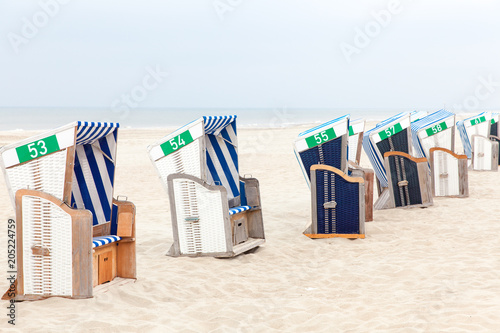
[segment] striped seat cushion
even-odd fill
[[[121,237],[113,235],[107,235],[109,236],[104,236],[94,237],[93,240],[93,248],[94,248],[108,244],[121,240]]]
[[[249,206],[239,206],[237,207],[231,208],[229,211],[229,215],[232,215],[246,211],[251,209],[251,207]]]

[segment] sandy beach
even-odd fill
[[[313,240],[301,235],[310,220],[310,193],[294,155],[292,144],[298,133],[309,127],[303,126],[280,129],[239,129],[240,175],[250,174],[260,180],[266,243],[255,251],[232,259],[198,258],[172,258],[165,255],[173,240],[168,198],[147,155],[146,147],[174,129],[121,129],[118,138],[118,159],[114,195],[126,195],[137,206],[137,279],[99,288],[92,299],[80,300],[53,298],[43,301],[16,303],[16,328],[7,323],[7,301],[1,301],[0,331],[47,332],[406,332],[500,332],[500,208],[498,195],[500,173],[469,171],[470,198],[435,198],[433,207],[374,211],[374,222],[366,223],[366,240],[331,239]],[[7,219],[15,217],[2,174],[0,178],[0,242],[3,253],[0,257],[0,291],[7,290]],[[37,132],[13,131],[0,133],[0,146],[25,138]],[[361,166],[372,168],[363,151]],[[457,152],[462,150],[459,136],[456,132]],[[366,125],[366,129],[374,127],[373,122]]]

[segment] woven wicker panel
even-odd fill
[[[417,163],[403,156],[391,155],[393,156],[389,156],[390,174],[392,180],[395,203],[395,206],[398,207],[418,204],[422,204],[422,198],[421,194],[418,174]],[[408,186],[403,186],[401,187],[397,184],[402,181],[408,181]]]
[[[214,253],[223,253],[228,251],[226,243],[222,199],[219,191],[211,191],[195,182],[181,179],[175,179],[173,183],[176,205],[178,229],[180,248],[181,254]]]
[[[25,294],[34,295],[72,296],[72,243],[71,216],[54,204],[42,198],[30,196],[23,196],[23,246],[24,290]],[[31,247],[40,247],[48,250],[48,255],[33,255]]]
[[[299,154],[309,179],[310,179],[310,169],[312,165],[317,164],[322,164],[331,166],[336,168],[342,170],[342,163],[341,159],[342,155],[342,136],[315,147],[304,151]]]
[[[356,158],[359,141],[359,134],[357,134],[349,136],[349,138],[348,145],[349,143],[348,150],[348,160],[354,162],[356,162]]]
[[[359,226],[360,222],[359,211],[359,183],[353,183],[349,182],[337,174],[326,170],[316,170],[316,191],[317,229],[318,234],[360,234]],[[335,208],[324,208],[324,204],[334,201],[338,204]]]
[[[433,170],[435,194],[437,196],[451,196],[460,195],[459,180],[459,166],[458,159],[452,155],[443,151],[438,150],[433,152],[434,166],[434,170]],[[441,175],[445,175],[444,177]]]
[[[402,131],[388,138],[377,143],[376,145],[382,157],[387,152],[394,151],[398,151],[410,154],[409,149],[408,135],[408,131],[410,131],[409,127]]]
[[[15,194],[19,189],[26,189],[39,190],[50,194],[62,200],[63,199],[65,171],[67,155],[66,150],[62,150],[57,152],[5,170],[11,186],[10,195],[13,202]]]
[[[486,138],[485,137],[475,136],[473,140],[473,170],[492,170],[492,146],[493,142]]]
[[[431,148],[436,147],[440,147],[452,150],[452,132],[456,129],[453,127],[445,130],[434,135],[419,140],[423,149],[425,156],[423,157],[429,158],[429,152]]]
[[[160,159],[155,162],[161,177],[166,184],[168,175],[178,173],[188,174],[203,179],[201,170],[200,149],[201,139],[198,139],[179,150]]]

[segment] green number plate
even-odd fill
[[[381,140],[384,140],[402,131],[403,129],[400,123],[398,123],[378,133]]]
[[[307,144],[309,148],[312,148],[331,140],[336,138],[336,136],[335,132],[333,128],[330,128],[326,130],[316,134],[313,136],[308,137],[305,139]]]
[[[491,119],[491,124],[495,124],[496,123],[495,119]]]
[[[485,121],[486,121],[485,115],[481,117],[470,120],[471,126],[473,126],[481,123]]]
[[[448,128],[446,122],[442,122],[438,124],[427,129],[426,130],[427,135],[430,136],[434,135]]]
[[[194,141],[191,134],[189,130],[188,130],[171,139],[164,143],[160,146],[165,156],[166,156],[172,153],[185,146]]]
[[[56,135],[53,135],[42,139],[16,148],[16,150],[20,164],[21,163],[32,160],[60,150]]]

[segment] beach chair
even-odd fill
[[[311,178],[312,218],[312,224],[303,232],[307,237],[314,238],[331,238],[335,237],[350,238],[365,238],[364,218],[365,210],[364,203],[365,191],[363,178],[355,177],[350,177],[337,168],[325,165],[313,165],[310,170]]]
[[[423,207],[428,206],[433,204],[430,174],[428,162],[426,158],[414,158],[408,154],[397,151],[384,153],[385,167],[387,171],[388,181],[388,190],[390,197],[388,208],[403,207],[410,207],[414,206]]]
[[[433,196],[458,197],[469,197],[468,180],[468,161],[466,155],[458,155],[448,149],[440,147],[432,147],[429,152],[432,182],[432,186]]]
[[[498,165],[499,143],[498,141],[493,141],[484,136],[478,135],[471,135],[472,143],[472,169],[478,171],[498,171]]]
[[[494,141],[499,142],[499,148],[500,146],[499,124],[499,118],[500,114],[498,113],[493,113],[491,114],[492,116],[490,130],[490,134],[489,136],[490,140]],[[499,166],[500,164],[500,150],[498,156],[499,157],[498,162]]]
[[[384,154],[387,152],[397,151],[412,155],[412,140],[410,127],[411,123],[410,119],[411,113],[404,112],[387,119],[377,124],[376,127],[365,132],[363,136],[363,148],[373,167],[377,180],[379,197],[374,206],[375,209],[389,208],[389,192],[386,190],[389,186],[386,169],[384,162]]]
[[[308,185],[310,184],[310,170],[313,165],[317,164],[328,165],[336,168],[347,174],[348,168],[347,164],[348,158],[348,137],[349,115],[346,115],[315,127],[299,134],[298,138],[294,141],[294,151]]]
[[[254,178],[243,178],[239,177],[238,148],[236,124],[236,116],[216,116],[200,118],[170,134],[148,147],[149,155],[169,196],[174,242],[167,254],[173,256],[200,256],[233,257],[257,247],[265,242],[259,185],[258,180]]]
[[[455,134],[455,115],[452,113],[445,110],[440,110],[411,123],[412,139],[415,157],[424,157],[429,159],[429,150],[434,147],[441,147],[449,150],[454,151]]]
[[[109,123],[75,122],[4,147],[0,151],[0,159],[9,194],[16,213],[18,277],[15,300],[33,300],[56,296],[72,298],[87,298],[93,296],[93,287],[112,280],[116,277],[136,279],[135,253],[135,206],[130,202],[113,199],[118,124]]]
[[[488,138],[490,134],[491,121],[492,115],[488,112],[484,112],[472,117],[458,121],[456,125],[460,135],[464,151],[468,158],[468,159],[472,159],[473,148],[472,143],[472,135],[480,135],[484,137]]]
[[[312,223],[304,233],[307,237],[314,238],[341,237],[357,234],[358,236],[349,238],[364,238],[364,232],[360,234],[360,230],[365,230],[359,225],[364,225],[365,219],[365,212],[354,219],[348,219],[341,212],[354,210],[365,209],[365,197],[372,197],[368,211],[372,212],[373,196],[373,190],[370,194],[365,192],[364,179],[361,186],[363,197],[361,201],[358,194],[347,191],[343,193],[341,189],[346,189],[352,186],[356,187],[357,191],[360,186],[359,178],[348,177],[347,173],[354,167],[357,175],[364,176],[364,170],[355,164],[351,168],[348,164],[349,115],[345,115],[299,134],[294,144],[294,150],[306,180],[312,191]],[[315,194],[318,187],[322,187],[323,194],[331,196],[333,202],[336,195],[342,204],[338,208],[324,207],[324,197],[318,198]],[[339,231],[343,228],[335,228],[335,223],[346,224],[355,224],[356,233]],[[313,170],[321,170],[323,177],[314,177],[319,171]],[[356,126],[356,131],[359,131],[360,122]],[[366,170],[367,175],[371,170]],[[350,181],[354,185],[348,185]],[[373,189],[373,178],[371,189]],[[339,195],[344,198],[339,199]]]
[[[349,127],[348,155],[348,160],[358,165],[360,164],[361,152],[362,148],[363,136],[365,125],[365,119],[359,119],[355,120],[350,120]]]

